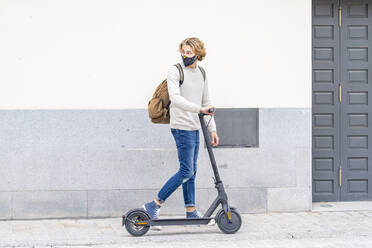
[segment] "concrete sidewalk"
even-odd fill
[[[294,247],[298,248],[303,247],[315,248],[320,247],[367,247],[372,247],[372,210],[362,211],[312,212],[253,214],[243,215],[243,225],[239,232],[231,235],[223,234],[216,225],[212,226],[165,226],[162,231],[150,230],[144,237],[131,237],[121,225],[121,218],[91,219],[25,220],[0,221],[0,247],[64,247],[68,246],[81,247],[188,247],[281,247],[285,248]]]

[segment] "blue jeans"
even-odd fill
[[[180,163],[180,167],[178,171],[168,180],[158,193],[157,198],[160,202],[164,202],[178,187],[182,184],[185,207],[191,206],[195,206],[195,177],[197,169],[197,162],[199,147],[199,130],[195,130],[191,131],[171,128],[171,132],[173,135],[177,146],[178,158]]]

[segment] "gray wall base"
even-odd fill
[[[132,208],[139,207],[144,203],[153,199],[166,180],[177,171],[179,165],[174,141],[168,125],[156,125],[151,123],[147,116],[147,110],[14,110],[8,111],[0,110],[0,219],[64,218],[87,217],[106,217],[119,216]],[[276,211],[311,211],[311,109],[267,109],[259,109],[259,148],[215,148],[214,152],[221,176],[228,193],[230,204],[238,208],[241,213],[258,213]],[[201,138],[196,185],[196,199],[198,208],[201,212],[205,211],[214,199],[216,195],[212,178],[212,171],[202,135]],[[181,187],[163,205],[161,215],[185,215]]]

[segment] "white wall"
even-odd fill
[[[311,0],[261,0],[257,1],[235,0],[228,1],[206,0],[177,1],[173,0],[136,0],[131,1],[109,0],[0,0],[0,109],[102,109],[145,108],[156,86],[165,78],[167,67],[179,60],[178,43],[186,37],[197,36],[205,42],[208,55],[202,63],[209,77],[211,97],[217,108],[224,107],[311,107]]]

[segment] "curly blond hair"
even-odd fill
[[[182,54],[182,49],[183,45],[189,45],[194,51],[197,56],[197,60],[201,61],[205,58],[206,54],[206,50],[203,41],[202,41],[196,37],[185,38],[179,45],[179,49],[178,49]]]

